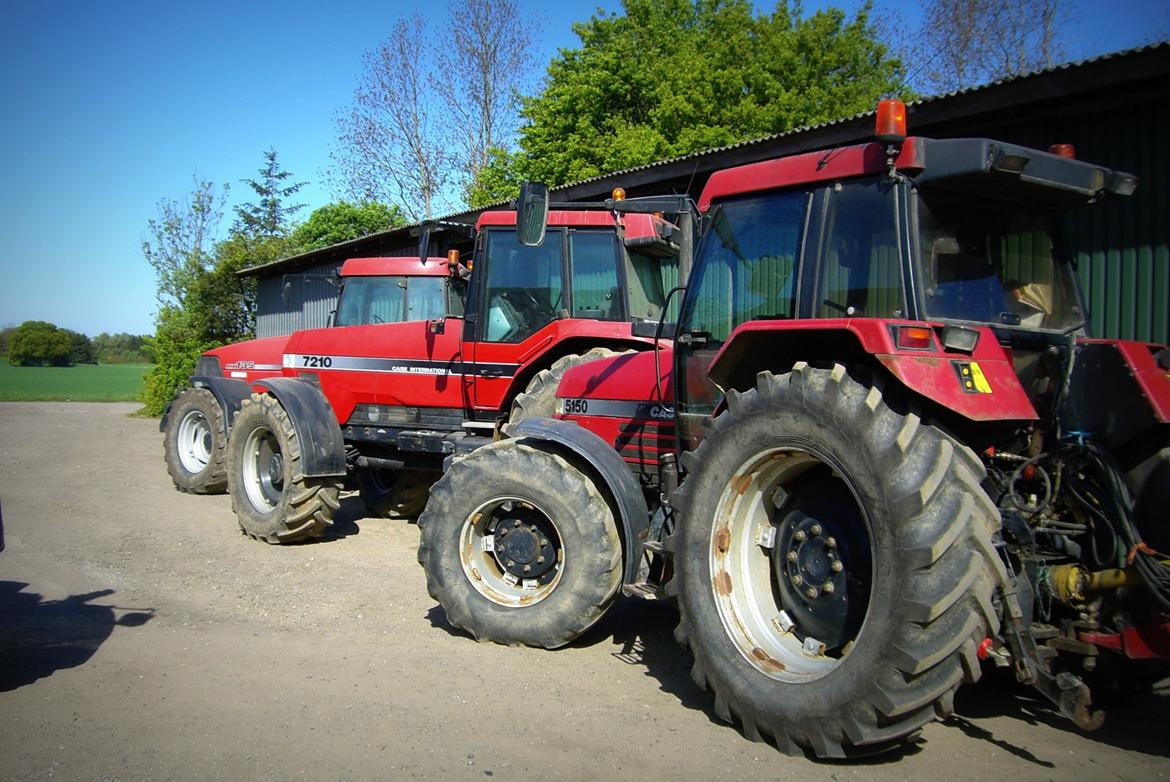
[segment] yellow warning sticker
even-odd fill
[[[970,368],[971,378],[974,383],[975,388],[979,393],[988,394],[993,393],[992,389],[981,369],[977,362],[972,361],[969,365]]]

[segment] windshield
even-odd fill
[[[1084,319],[1077,302],[1070,264],[1058,257],[1059,247],[1055,235],[1055,221],[1050,215],[1014,207],[988,208],[987,202],[963,199],[922,191],[918,200],[919,245],[921,262],[925,267],[924,309],[928,319],[949,319],[1038,329],[1063,330],[1076,327]]]
[[[418,277],[387,276],[383,277],[351,277],[347,279],[341,295],[335,322],[337,326],[349,326],[436,319],[447,315],[446,289],[445,278],[436,276]]]

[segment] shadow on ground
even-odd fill
[[[1016,683],[1012,677],[1001,671],[993,671],[986,674],[979,683],[962,688],[955,698],[955,714],[946,721],[973,738],[984,740],[1022,758],[1044,766],[1052,766],[1012,743],[1010,737],[1016,732],[1014,723],[1018,721],[1031,725],[1044,725],[1058,730],[1075,732],[1089,740],[1121,749],[1162,757],[1170,757],[1170,744],[1166,742],[1165,727],[1170,717],[1170,696],[1147,688],[1115,697],[1107,702],[1100,697],[1095,697],[1107,711],[1104,725],[1096,731],[1081,731],[1037,691]],[[1006,718],[1011,721],[996,729],[980,722],[997,717]]]
[[[0,692],[12,691],[50,675],[59,670],[77,667],[88,661],[117,625],[131,627],[141,626],[151,619],[154,609],[126,611],[112,606],[95,605],[90,602],[114,594],[114,590],[107,589],[47,602],[40,594],[24,591],[29,584],[0,580]]]

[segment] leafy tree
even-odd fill
[[[343,200],[319,208],[312,213],[307,220],[292,232],[290,240],[294,252],[304,252],[325,247],[404,225],[407,221],[397,207],[375,202],[355,204]]]
[[[516,197],[522,180],[519,170],[517,155],[499,148],[489,150],[488,162],[480,171],[468,189],[467,196],[468,206],[472,208],[480,208],[507,201]]]
[[[0,356],[7,355],[9,347],[9,342],[12,334],[17,330],[17,326],[13,325],[9,325],[0,330]]]
[[[518,176],[558,184],[870,110],[882,95],[895,91],[901,80],[901,65],[878,40],[865,5],[850,18],[840,9],[828,8],[806,17],[800,5],[781,0],[769,15],[756,15],[749,0],[623,0],[623,15],[598,15],[572,27],[581,40],[581,48],[564,50],[549,64],[543,93],[524,101],[520,145],[522,152],[508,169],[506,158],[490,169],[495,181]]]
[[[172,303],[182,306],[187,291],[194,280],[213,264],[212,249],[228,188],[225,184],[221,192],[217,192],[215,185],[195,176],[193,190],[180,201],[162,198],[157,205],[158,215],[148,221],[149,238],[142,241],[142,254],[157,274],[157,297],[160,304]]]
[[[244,268],[277,260],[291,253],[287,221],[301,206],[286,206],[284,201],[303,185],[283,183],[293,175],[280,169],[275,151],[267,150],[259,180],[245,180],[261,198],[258,204],[242,204],[228,238],[214,242],[214,227],[222,200],[214,197],[214,187],[197,179],[196,193],[183,202],[159,201],[160,216],[148,222],[155,241],[144,243],[144,253],[158,274],[160,307],[156,317],[156,333],[149,344],[157,363],[146,376],[144,399],[148,413],[158,415],[187,382],[201,352],[220,345],[253,337],[257,287],[254,278],[239,278],[236,273]],[[206,227],[201,231],[194,231],[191,226]]]
[[[14,366],[68,366],[72,365],[73,341],[69,332],[50,323],[42,321],[25,321],[10,336],[8,357],[9,363]]]
[[[76,364],[97,364],[98,362],[90,339],[84,334],[72,331],[67,329],[62,330],[69,336],[71,344],[70,357],[71,363]]]
[[[109,334],[105,331],[91,338],[91,342],[94,353],[98,361],[103,364],[154,363],[147,336],[124,333]]]
[[[253,190],[259,199],[258,203],[245,203],[235,207],[237,217],[232,233],[254,236],[283,236],[288,232],[290,222],[300,210],[304,208],[305,204],[286,205],[285,201],[294,195],[308,183],[304,182],[284,184],[293,176],[291,172],[282,170],[277,160],[276,149],[264,150],[265,164],[259,171],[260,178],[240,180]]]

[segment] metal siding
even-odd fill
[[[1170,339],[1170,157],[1164,140],[1170,136],[1170,107],[1162,100],[1152,100],[1136,105],[1050,117],[1026,123],[1002,125],[986,132],[993,137],[1042,149],[1056,142],[1073,143],[1080,159],[1136,174],[1140,181],[1136,194],[1077,212],[1068,218],[1069,231],[1094,336],[1167,343]],[[973,127],[972,133],[985,132]]]
[[[296,273],[263,278],[259,280],[256,332],[258,338],[286,335],[298,330],[327,327],[330,314],[337,308],[337,290],[324,280],[315,277],[332,276],[341,264],[330,262],[299,269]],[[286,280],[293,281],[294,285],[290,288],[288,306],[282,300],[282,290]]]

